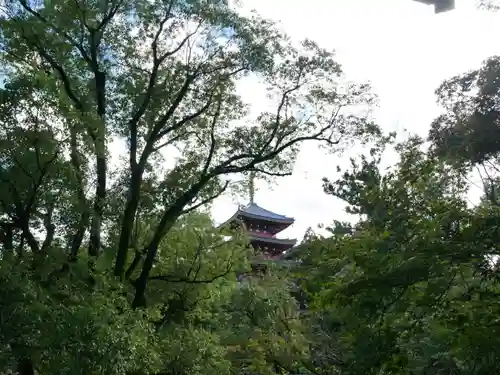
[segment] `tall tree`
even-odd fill
[[[364,374],[486,374],[492,372],[500,355],[496,340],[499,286],[497,269],[491,261],[493,255],[498,257],[498,208],[493,206],[469,208],[465,196],[467,184],[463,174],[437,158],[426,155],[423,141],[417,137],[397,146],[401,161],[389,171],[381,171],[377,157],[360,159],[337,181],[325,181],[326,192],[344,200],[348,204],[349,212],[361,215],[359,223],[352,225],[341,225],[331,238],[315,240],[305,246],[301,272],[305,280],[304,287],[310,294],[312,312],[311,320],[319,345],[310,360],[315,373]]]
[[[446,80],[437,90],[438,102],[446,111],[433,122],[430,133],[430,139],[433,143],[435,152],[440,155],[446,154],[474,164],[490,161],[498,155],[500,143],[498,101],[500,97],[500,57],[492,57],[483,63],[481,68]]]
[[[253,171],[272,176],[291,174],[294,158],[302,142],[312,140],[335,149],[355,139],[363,140],[379,131],[359,112],[372,101],[367,85],[346,84],[332,53],[307,40],[296,47],[268,21],[255,16],[243,17],[224,1],[139,1],[117,0],[104,2],[59,0],[50,4],[24,0],[7,0],[1,18],[2,60],[8,70],[8,82],[23,82],[23,87],[36,87],[31,94],[51,117],[46,121],[61,132],[60,143],[70,141],[68,156],[71,173],[75,175],[80,217],[73,224],[71,254],[75,257],[82,245],[88,228],[88,252],[93,257],[98,256],[103,246],[115,254],[114,274],[123,280],[130,263],[131,239],[142,208],[144,189],[153,181],[152,197],[159,220],[149,228],[144,247],[138,252],[139,261],[134,263],[141,271],[133,283],[135,287],[134,307],[144,306],[146,289],[163,238],[173,227],[180,216],[210,202],[225,191],[229,184],[228,175]],[[276,107],[274,111],[265,112],[255,116],[237,92],[237,82],[247,75],[262,83]],[[126,162],[110,167],[110,143],[115,140],[123,140],[127,147]],[[169,168],[161,167],[161,160],[171,161]],[[107,213],[111,205],[115,207],[108,218]],[[107,223],[112,215],[114,224]]]
[[[295,368],[300,357],[305,355],[307,349],[296,305],[288,292],[285,280],[277,272],[260,280],[237,283],[236,273],[248,271],[252,253],[246,245],[247,239],[236,231],[231,242],[215,227],[207,215],[193,213],[181,217],[162,243],[150,280],[148,295],[149,307],[145,309],[131,309],[127,299],[129,288],[110,275],[112,268],[105,252],[91,269],[87,263],[92,257],[83,255],[70,264],[67,272],[61,272],[60,263],[64,258],[64,250],[53,246],[48,251],[48,260],[34,269],[30,258],[4,257],[0,266],[2,325],[0,329],[0,372],[23,365],[20,374],[25,375],[35,370],[40,374],[119,374],[142,375],[165,374],[174,375],[241,374],[243,369],[271,375],[278,368]],[[146,241],[148,221],[143,219],[136,231],[138,245]]]
[[[456,168],[472,171],[480,178],[485,199],[498,205],[498,187],[500,152],[500,113],[497,108],[500,98],[500,60],[499,56],[493,56],[484,62],[480,68],[444,81],[437,91],[438,100],[445,112],[433,121],[429,135],[432,152],[439,157],[443,157]]]

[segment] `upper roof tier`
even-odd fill
[[[235,216],[245,216],[245,217],[257,219],[274,222],[291,224],[295,221],[294,218],[289,217],[275,213],[271,211],[265,209],[252,202],[248,205],[243,207],[239,207],[238,211]]]

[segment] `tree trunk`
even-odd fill
[[[145,293],[150,273],[152,269],[161,240],[175,224],[185,205],[180,203],[185,200],[181,198],[178,203],[165,212],[151,241],[148,247],[146,256],[141,273],[135,284],[136,291],[132,305],[133,308],[144,307],[146,304]]]
[[[144,307],[146,303],[145,294],[146,289],[150,273],[152,269],[160,243],[163,238],[175,224],[177,220],[182,213],[184,208],[200,191],[208,182],[211,176],[203,175],[197,183],[191,186],[184,194],[180,196],[170,208],[165,211],[158,225],[150,244],[148,245],[146,257],[144,262],[141,274],[135,283],[135,295],[132,304],[132,308]]]
[[[118,248],[114,271],[115,276],[123,278],[125,267],[127,261],[130,239],[131,235],[140,198],[143,169],[140,164],[132,173],[132,177],[126,206],[122,222]]]
[[[104,155],[100,153],[100,150],[96,150],[98,154],[96,162],[97,178],[96,194],[94,202],[89,245],[89,255],[94,256],[98,256],[100,251],[101,237],[101,230],[104,207],[106,196],[106,160]]]
[[[71,138],[70,142],[71,148],[71,162],[77,181],[78,208],[81,213],[80,218],[76,228],[76,232],[72,236],[70,242],[70,259],[75,260],[82,244],[84,236],[89,224],[90,218],[90,214],[89,201],[86,199],[83,178],[83,174],[81,165],[82,163],[78,150],[77,135],[77,131],[74,126],[71,130]]]

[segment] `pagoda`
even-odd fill
[[[248,205],[239,207],[232,217],[226,221],[225,225],[232,225],[241,224],[249,237],[250,243],[257,253],[256,265],[262,261],[272,261],[279,260],[285,252],[292,248],[296,243],[296,239],[285,239],[276,237],[279,233],[294,223],[294,219],[268,210],[261,207],[254,202],[254,195],[253,176],[250,176],[249,189],[250,201]]]

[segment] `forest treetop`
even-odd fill
[[[47,157],[24,178],[38,181],[15,193],[21,199],[6,212],[9,244],[12,237],[29,239],[31,253],[41,252],[59,238],[72,258],[76,258],[88,235],[88,251],[91,256],[98,256],[104,248],[115,254],[114,274],[123,279],[130,260],[130,250],[137,221],[156,217],[141,236],[146,239],[135,264],[141,271],[134,283],[137,290],[134,304],[142,306],[149,275],[157,255],[159,244],[181,215],[208,204],[229,187],[228,175],[253,171],[265,176],[290,175],[301,142],[314,140],[334,151],[354,141],[364,142],[381,133],[366,114],[374,99],[367,84],[347,83],[333,54],[307,39],[297,47],[269,21],[256,15],[242,16],[225,1],[138,1],[116,0],[103,2],[80,0],[41,1],[8,0],[2,10],[0,44],[7,80],[2,96],[3,134],[9,149],[23,149],[25,141],[12,136],[21,130],[33,132],[33,158]],[[238,79],[251,74],[265,84],[269,96],[276,105],[274,110],[255,115],[235,90]],[[110,142],[118,138],[126,143],[127,151],[118,167],[110,168]],[[61,179],[71,177],[71,185],[39,189],[56,181],[48,175],[49,169]],[[32,232],[35,226],[50,239],[45,246],[37,244]],[[179,158],[166,160],[174,167],[166,169],[163,164],[167,149],[178,150]],[[42,136],[52,144],[50,151],[41,142]]]

